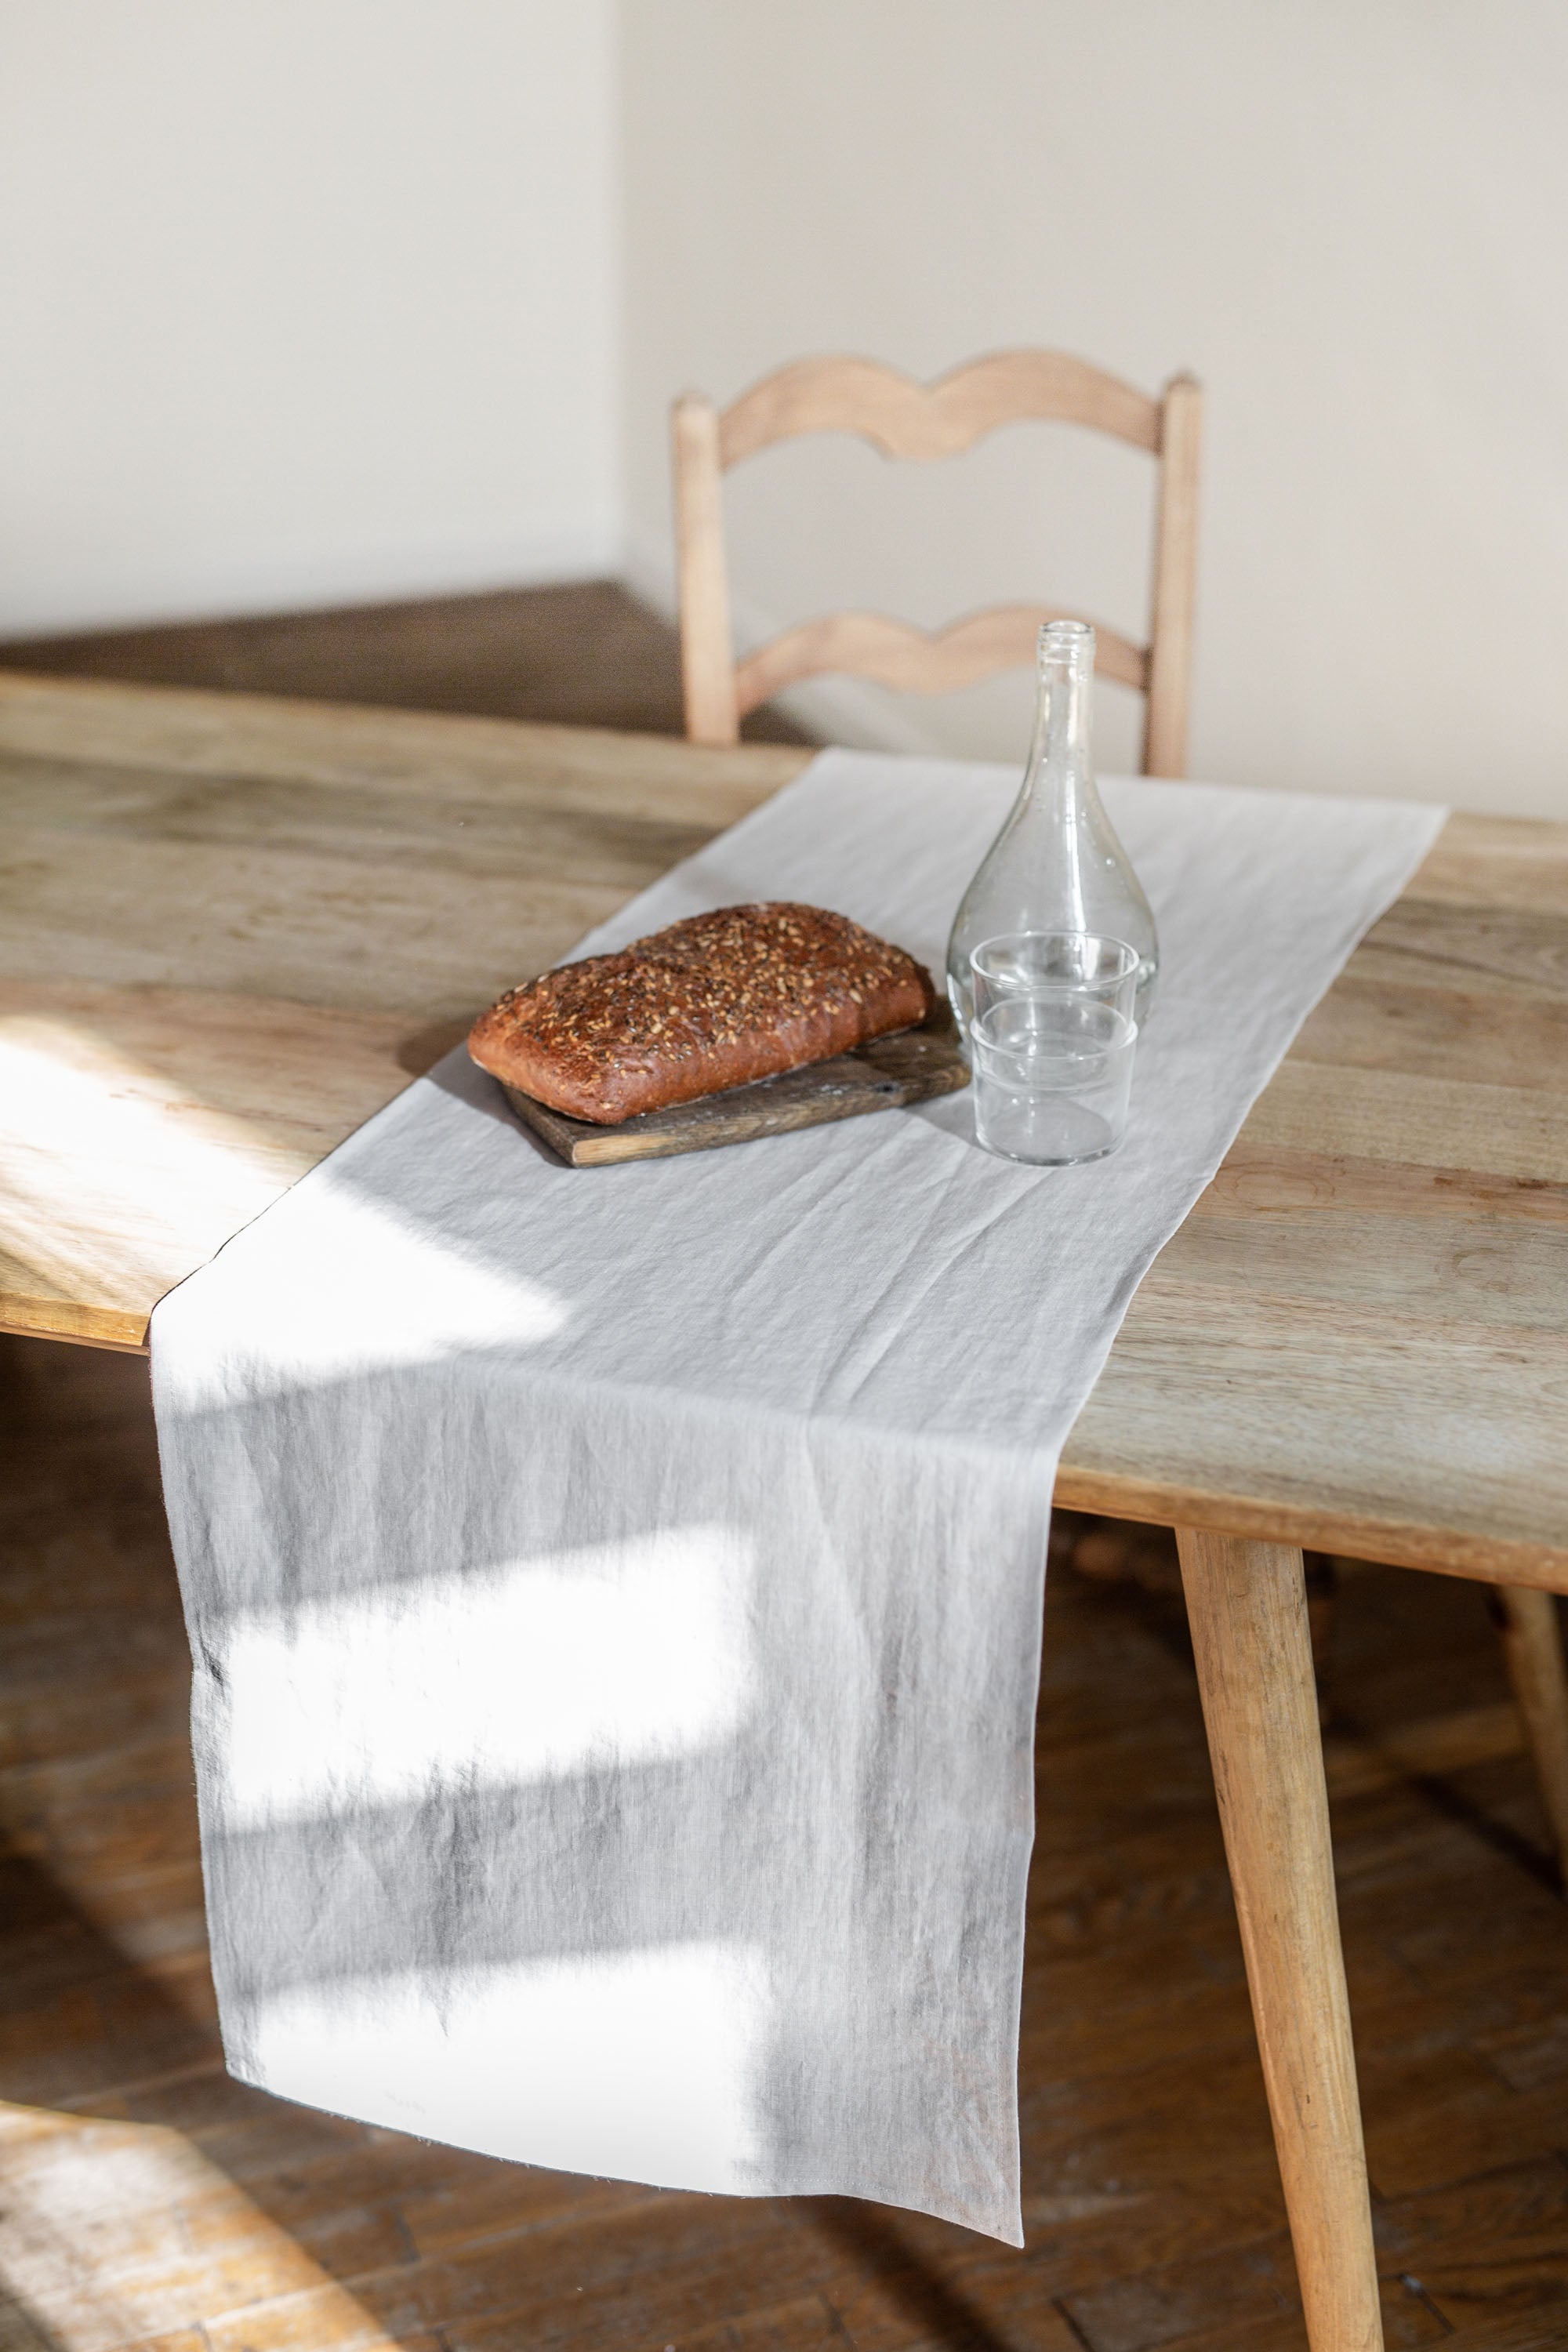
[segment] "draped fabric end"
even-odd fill
[[[843,2193],[905,2205],[1021,2244],[1016,2063],[1044,1567],[1055,1465],[1140,1276],[1206,1181],[1305,1014],[1436,837],[1439,811],[1111,780],[1106,800],[1157,910],[1163,995],[1138,1054],[1131,1131],[1113,1160],[1059,1172],[1016,1168],[976,1150],[964,1097],[679,1160],[572,1171],[552,1161],[461,1053],[419,1081],[157,1309],[152,1363],[165,1487],[195,1663],[193,1724],[214,1966],[229,2066],[247,2082],[328,2110],[529,2163],[729,2194]],[[940,968],[951,913],[1015,789],[998,771],[835,752],[584,942],[591,952],[710,907],[771,896],[834,906]]]

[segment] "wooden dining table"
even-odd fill
[[[1266,2080],[1313,2352],[1371,2352],[1382,2335],[1303,1582],[1302,1548],[1484,1580],[1507,1596],[1526,1652],[1556,1642],[1544,1593],[1568,1591],[1568,825],[1458,815],[1303,1027],[1212,1183],[1144,1280],[1060,1463],[1058,1504],[1175,1528]],[[605,731],[0,675],[0,1329],[142,1351],[155,1302],[463,1036],[471,1016],[799,772],[810,751],[770,744],[713,749]]]

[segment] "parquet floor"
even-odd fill
[[[1020,2255],[952,2228],[847,2201],[711,2200],[518,2168],[311,2114],[233,2084],[221,2073],[205,1958],[185,1709],[187,1658],[162,1515],[144,1362],[44,1342],[0,1340],[0,2351],[303,2352],[395,2343],[410,2351],[900,2352],[941,2345],[974,2352],[1298,2352],[1303,2343],[1182,1612],[1174,1594],[1056,1574],[1049,1590],[1023,2063],[1027,2251]],[[1373,1570],[1346,1580],[1336,1632],[1335,1826],[1392,2346],[1522,2352],[1568,2345],[1568,1927],[1479,1593],[1462,1584]]]
[[[0,666],[45,673],[300,697],[677,734],[682,730],[677,637],[672,628],[614,582],[601,581],[301,614],[156,626],[0,645]],[[807,740],[781,715],[764,708],[743,722],[747,740],[800,741]]]

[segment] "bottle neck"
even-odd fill
[[[1080,657],[1045,655],[1039,663],[1037,715],[1027,773],[1028,784],[1071,791],[1093,787],[1090,745],[1091,674],[1089,664]]]

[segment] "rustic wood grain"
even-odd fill
[[[407,1084],[410,1075],[460,1035],[405,1013],[340,1010],[259,994],[152,985],[113,988],[75,982],[0,977],[0,1181],[5,1210],[0,1234],[0,1321],[11,1329],[142,1347],[150,1301],[174,1285]]]
[[[480,1005],[568,951],[584,932],[798,771],[807,752],[751,746],[736,759],[649,737],[628,763],[623,737],[536,726],[0,676],[0,1328],[140,1348],[153,1303],[459,1038]]]
[[[0,1327],[137,1346],[157,1297],[452,1043],[485,1002],[568,950],[583,930],[796,773],[808,753],[781,746],[708,747],[577,730],[0,676],[0,1044],[32,1090],[0,1089]],[[1545,1587],[1568,1583],[1568,1098],[1560,1048],[1568,994],[1568,827],[1454,817],[1405,898],[1372,931],[1258,1102],[1225,1169],[1141,1286],[1102,1377],[1065,1449],[1058,1489],[1062,1505]],[[122,1141],[113,1157],[100,1149],[101,1112]]]
[[[1259,1099],[1215,1182],[1141,1286],[1105,1372],[1067,1444],[1057,1494],[1063,1504],[1166,1525],[1187,1524],[1527,1586],[1568,1587],[1568,1452],[1559,1441],[1568,1398],[1568,1088],[1562,1049],[1568,997],[1568,828],[1456,815],[1399,903],[1373,929]]]
[[[571,1166],[589,1167],[683,1155],[900,1107],[959,1090],[970,1082],[952,1011],[943,1002],[921,1027],[870,1041],[849,1053],[739,1087],[626,1119],[608,1128],[570,1118],[508,1085],[502,1089],[514,1110]]]
[[[747,813],[810,761],[810,748],[764,745],[699,750],[677,739],[574,727],[371,709],[275,697],[183,690],[0,672],[0,748],[8,761],[26,753],[70,764],[174,776],[207,776],[232,784],[247,777],[405,794],[438,813],[443,795],[453,789],[525,812],[543,806],[721,828]]]

